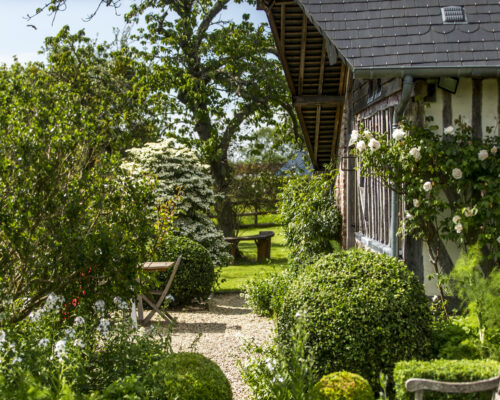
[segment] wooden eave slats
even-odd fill
[[[346,68],[340,58],[336,65],[329,65],[324,38],[306,16],[295,2],[275,0],[266,6],[263,1],[259,4],[266,11],[291,93],[308,149],[315,168],[320,170],[323,165],[330,162],[336,156],[342,116],[346,73]]]

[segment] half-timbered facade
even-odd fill
[[[486,127],[492,127],[490,134],[499,135],[500,102],[500,3],[496,0],[436,0],[432,1],[392,0],[259,0],[259,7],[266,11],[313,165],[317,169],[332,161],[338,165],[337,198],[343,213],[343,247],[362,246],[403,258],[422,280],[431,269],[424,255],[427,244],[395,236],[399,221],[404,212],[404,199],[400,199],[377,180],[360,176],[356,168],[356,161],[349,153],[348,144],[351,130],[361,122],[371,130],[391,133],[403,116],[422,124],[426,116],[433,116],[435,124],[443,128],[460,116],[472,125],[476,132],[486,134]],[[442,265],[451,265],[456,257],[456,249],[448,245],[440,256]],[[422,99],[430,105],[426,110],[416,98]]]

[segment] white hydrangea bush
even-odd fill
[[[221,267],[229,264],[231,258],[223,234],[208,216],[211,207],[215,204],[216,196],[212,188],[213,183],[209,170],[209,166],[202,164],[194,152],[185,146],[178,144],[174,139],[168,138],[158,142],[148,143],[143,147],[128,149],[131,160],[122,166],[136,175],[150,174],[157,179],[156,203],[161,204],[166,201],[176,199],[180,192],[181,196],[176,201],[176,216],[174,223],[178,235],[187,237],[201,244],[209,251],[215,267]]]

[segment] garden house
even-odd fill
[[[417,124],[423,124],[426,117],[431,116],[441,131],[460,116],[473,127],[477,135],[499,134],[500,96],[500,3],[496,0],[446,0],[434,1],[398,0],[259,0],[259,7],[266,11],[286,77],[314,167],[320,171],[325,163],[336,162],[340,172],[337,184],[337,195],[343,216],[343,247],[362,246],[402,258],[421,280],[431,271],[424,246],[436,246],[395,235],[405,207],[404,201],[382,185],[377,179],[363,178],[356,169],[356,159],[349,154],[349,135],[362,121],[368,129],[391,134],[404,115]],[[458,252],[447,244],[439,256],[443,265],[452,264]],[[486,127],[494,128],[487,134]]]

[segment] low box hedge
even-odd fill
[[[407,392],[405,386],[406,381],[411,378],[421,378],[452,382],[469,382],[492,378],[500,374],[500,362],[492,360],[451,360],[440,359],[429,361],[403,361],[396,364],[394,370],[394,376],[396,395],[397,400],[414,400],[414,393]],[[491,400],[491,392],[486,392],[466,394],[449,394],[426,391],[424,395],[425,400],[461,399],[474,400]]]

